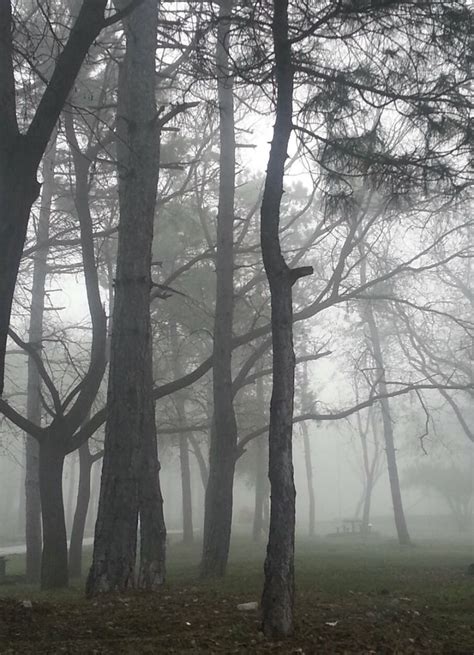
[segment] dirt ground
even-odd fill
[[[88,654],[179,653],[310,653],[404,654],[419,653],[474,654],[474,579],[458,560],[444,563],[442,556],[426,561],[419,550],[415,559],[386,556],[367,560],[362,567],[360,551],[353,558],[345,552],[300,560],[296,609],[296,629],[293,637],[282,642],[268,642],[261,633],[259,611],[238,611],[237,604],[259,599],[261,579],[256,562],[243,560],[234,564],[225,582],[199,583],[184,570],[156,594],[133,593],[122,596],[106,596],[90,601],[84,600],[82,591],[76,589],[49,597],[38,593],[21,599],[22,589],[15,592],[16,598],[0,597],[0,653],[15,655],[19,653],[39,654],[74,653]]]

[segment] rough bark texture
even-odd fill
[[[117,114],[120,218],[107,406],[108,410],[105,434],[103,468],[92,565],[87,582],[87,595],[116,590],[123,590],[134,586],[138,515],[141,514],[141,584],[150,588],[164,579],[164,562],[165,534],[159,478],[152,384],[152,352],[150,319],[151,253],[159,161],[159,133],[155,99],[155,61],[158,9],[157,0],[145,0],[124,22],[126,38],[125,58],[120,67]]]
[[[16,114],[16,94],[13,68],[12,17],[10,0],[0,2],[0,397],[3,391],[6,344],[14,291],[32,205],[38,197],[40,188],[36,178],[37,170],[58,118],[88,50],[104,25],[104,11],[108,0],[84,0],[67,42],[56,63],[54,70],[26,134],[20,134]]]
[[[223,0],[220,5],[216,53],[219,112],[220,118],[220,158],[219,199],[217,222],[216,272],[216,296],[213,356],[213,392],[214,414],[211,431],[208,484],[206,489],[203,546],[201,569],[202,577],[220,576],[225,574],[229,551],[232,519],[235,454],[237,439],[237,427],[233,403],[231,360],[232,354],[234,244],[233,240],[235,179],[235,144],[232,73],[230,68],[229,45],[232,5],[232,0]]]
[[[41,569],[41,589],[47,589],[68,587],[67,542],[63,498],[62,479],[65,454],[62,437],[49,430],[40,442],[39,457],[39,475],[42,507],[43,547]]]
[[[89,506],[91,487],[91,470],[94,459],[90,453],[87,441],[79,449],[79,480],[76,505],[71,532],[69,551],[69,574],[71,578],[80,578],[82,575],[82,557],[83,541],[87,514]]]
[[[38,583],[40,579],[42,538],[41,531],[41,506],[39,486],[39,447],[37,441],[31,435],[26,436],[25,505],[26,574],[27,583]],[[45,287],[47,272],[48,247],[44,247],[37,252],[34,259],[31,297],[30,320],[28,341],[41,354],[42,345]],[[56,154],[56,140],[55,135],[44,158],[42,169],[43,183],[36,239],[37,243],[46,243],[49,236],[50,217],[54,183],[54,173]],[[36,425],[41,426],[41,378],[36,364],[29,355],[27,367],[27,418]]]
[[[264,570],[265,578],[262,600],[263,624],[264,633],[271,638],[285,637],[293,632],[294,578],[295,493],[292,454],[292,428],[295,360],[292,333],[292,284],[297,278],[310,273],[310,269],[290,271],[283,258],[279,240],[280,207],[283,190],[284,167],[292,125],[293,70],[291,63],[291,48],[288,38],[288,0],[275,0],[272,28],[275,58],[275,70],[277,89],[276,115],[261,210],[261,242],[264,265],[270,287],[273,357],[273,385],[270,410],[269,447],[269,474],[271,489],[270,529]]]

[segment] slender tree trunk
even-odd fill
[[[36,583],[40,581],[42,539],[41,532],[41,504],[39,486],[39,447],[37,441],[27,434],[26,439],[25,504],[26,571],[27,582]],[[41,353],[42,347],[45,288],[47,272],[47,260],[49,249],[45,247],[36,252],[33,268],[32,290],[28,341]],[[42,169],[43,182],[36,240],[40,244],[46,242],[49,236],[51,206],[54,188],[54,172],[56,156],[56,134],[54,134],[49,149],[44,158]],[[41,426],[41,380],[36,363],[28,356],[27,385],[27,418],[36,425]]]
[[[310,441],[307,427],[304,421],[302,424],[302,428],[304,443],[305,464],[308,492],[308,533],[310,537],[314,537],[315,533],[315,499],[313,479],[313,473]]]
[[[308,533],[310,537],[314,537],[315,531],[315,497],[313,479],[313,471],[311,453],[311,446],[306,422],[302,422],[301,427],[303,435],[304,445],[305,465],[308,493]],[[308,378],[307,361],[304,365],[303,387],[302,400],[304,409],[306,409],[308,403],[309,385]]]
[[[258,543],[262,537],[265,528],[264,515],[264,507],[266,496],[267,463],[268,459],[265,446],[266,442],[261,436],[256,440],[255,483],[255,502],[253,528],[253,540]]]
[[[232,334],[234,295],[233,280],[234,258],[234,243],[235,141],[233,95],[233,81],[229,55],[229,43],[233,0],[223,0],[220,4],[216,54],[219,111],[220,121],[220,160],[219,201],[217,221],[216,274],[216,296],[213,358],[213,387],[214,415],[211,432],[208,485],[206,490],[203,547],[201,569],[202,578],[225,575],[230,543],[233,502],[233,486],[235,467],[235,453],[237,441],[237,426],[233,403],[231,362],[232,358]]]
[[[208,480],[209,474],[205,459],[200,446],[195,436],[191,432],[188,436],[189,443],[191,444],[199,469],[201,480],[205,491],[207,487]]]
[[[96,466],[92,465],[91,475],[92,479],[91,486],[91,495],[89,504],[89,508],[86,519],[86,530],[88,533],[93,532],[95,523],[97,518],[97,513],[99,498],[101,471],[101,463],[97,463]]]
[[[399,543],[402,545],[410,545],[410,538],[405,517],[402,500],[394,440],[393,425],[390,409],[390,404],[388,398],[381,398],[380,403],[382,413],[383,429],[390,485],[395,522]],[[379,332],[374,313],[369,301],[366,308],[365,316],[369,330],[370,338],[372,344],[374,357],[377,367],[378,391],[382,396],[388,393],[385,375],[385,369],[381,343]]]
[[[67,491],[66,508],[65,518],[66,520],[67,533],[69,536],[72,527],[73,517],[74,499],[76,483],[76,467],[75,454],[71,453],[69,464],[68,489]]]
[[[63,499],[62,479],[65,454],[61,446],[61,439],[50,433],[46,432],[40,443],[39,454],[39,473],[42,507],[43,547],[41,569],[41,589],[48,589],[68,587],[68,572],[67,539]]]
[[[193,524],[192,505],[191,474],[189,458],[189,448],[187,435],[183,433],[179,435],[179,452],[181,479],[182,501],[183,543],[190,544],[193,542]],[[176,322],[172,321],[170,328],[171,338],[173,353],[173,373],[176,380],[183,376],[183,372],[179,356],[178,338]],[[183,427],[186,423],[185,401],[182,395],[179,391],[175,396],[175,405],[179,425]]]
[[[373,487],[373,478],[370,474],[367,479],[365,488],[363,508],[362,515],[362,532],[367,535],[370,532],[369,527],[370,521],[370,517],[371,503]]]
[[[157,451],[153,393],[153,373],[150,313],[151,267],[151,251],[159,165],[159,129],[155,96],[156,78],[155,63],[158,11],[157,0],[144,0],[124,22],[126,38],[126,51],[119,75],[117,119],[120,217],[108,394],[108,413],[105,434],[103,468],[92,565],[85,590],[89,596],[113,590],[124,590],[134,586],[138,516],[140,511],[141,543],[140,585],[153,588],[164,580],[164,552],[166,536],[163,517]]]
[[[87,514],[89,506],[91,485],[91,473],[92,465],[94,460],[90,453],[88,444],[86,441],[79,449],[79,480],[76,505],[72,527],[69,550],[69,574],[71,578],[80,578],[82,575],[82,559],[83,541]]]
[[[263,624],[264,633],[272,639],[286,636],[293,633],[294,579],[295,492],[292,453],[292,422],[293,416],[295,359],[293,347],[292,320],[292,285],[298,278],[313,272],[310,268],[290,270],[281,253],[279,237],[280,210],[283,187],[284,167],[293,120],[292,111],[294,73],[291,58],[291,47],[288,34],[288,0],[275,0],[272,25],[277,91],[276,118],[273,134],[261,210],[261,243],[264,264],[271,292],[271,313],[273,356],[273,385],[270,410],[269,449],[269,475],[271,487],[270,531],[264,570],[265,578],[262,600]]]
[[[256,441],[255,484],[255,504],[253,528],[253,538],[258,543],[269,524],[265,518],[265,505],[268,501],[268,473],[267,469],[268,453],[268,443],[266,438],[259,437]],[[256,385],[256,401],[258,412],[262,418],[266,415],[264,392],[263,381],[263,377],[258,377]]]
[[[183,543],[188,544],[192,544],[194,539],[193,530],[192,502],[191,479],[188,440],[185,434],[179,436],[179,444],[182,496],[182,509],[183,531]]]

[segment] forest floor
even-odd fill
[[[403,549],[393,544],[353,544],[323,540],[305,541],[298,543],[296,569],[297,573],[296,634],[283,642],[268,642],[259,631],[260,619],[258,611],[238,611],[237,604],[260,600],[264,547],[256,548],[247,541],[237,539],[233,549],[228,574],[224,579],[207,582],[197,580],[198,546],[190,548],[177,544],[170,545],[168,582],[158,594],[129,593],[122,596],[111,595],[88,601],[83,597],[83,582],[77,581],[71,589],[53,594],[39,591],[18,582],[0,586],[0,651],[1,655],[75,653],[87,654],[184,653],[312,653],[401,654],[419,653],[474,654],[474,576],[468,574],[468,566],[474,559],[471,546],[423,544]],[[24,556],[13,556],[8,563],[9,574],[20,573],[24,563]]]

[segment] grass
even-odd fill
[[[293,637],[281,643],[268,642],[259,631],[259,612],[239,612],[237,604],[260,599],[263,578],[262,567],[265,549],[239,537],[234,540],[227,576],[223,579],[206,581],[198,580],[199,545],[192,547],[172,543],[169,548],[168,581],[158,594],[129,593],[121,597],[113,595],[86,602],[83,596],[83,581],[75,581],[69,590],[49,594],[21,584],[0,586],[0,653],[218,653],[462,653],[474,653],[474,577],[467,574],[467,566],[474,558],[473,548],[468,545],[423,544],[402,548],[392,543],[373,544],[303,540],[298,542],[296,558],[296,631]],[[11,556],[7,571],[14,575],[22,572],[25,556]],[[33,600],[33,609],[25,609],[18,599]],[[86,567],[91,555],[86,552]]]

